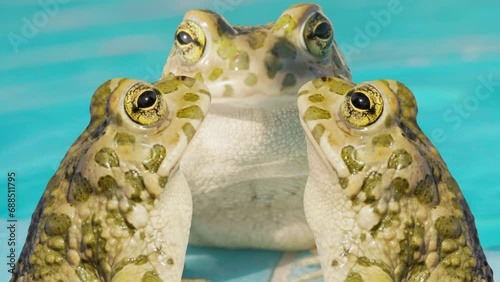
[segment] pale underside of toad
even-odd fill
[[[308,139],[308,150],[310,173],[305,190],[304,204],[307,220],[314,233],[325,281],[493,281],[493,275],[480,245],[473,217],[457,183],[450,174],[441,156],[416,123],[417,109],[415,98],[409,89],[399,82],[388,80],[373,81],[355,85],[347,81],[330,77],[317,79],[304,85],[299,91],[297,103],[302,123]]]
[[[98,88],[92,99],[90,124],[70,148],[56,173],[50,181],[33,215],[26,242],[13,274],[11,281],[180,281],[187,247],[192,210],[192,200],[190,191],[184,178],[178,172],[178,161],[208,111],[210,96],[206,88],[194,79],[185,77],[170,77],[152,84],[132,79],[111,79]]]
[[[340,77],[350,81],[350,72],[335,42],[332,24],[316,4],[303,4],[290,7],[273,23],[262,26],[231,26],[221,15],[205,10],[188,11],[176,32],[175,44],[164,68],[164,74],[186,75],[202,80],[213,96],[209,112],[201,128],[181,161],[180,169],[186,178],[193,194],[193,216],[190,243],[201,245],[223,247],[246,247],[279,250],[304,250],[314,248],[314,239],[305,219],[303,208],[303,193],[309,171],[308,167],[305,137],[299,121],[296,103],[296,95],[299,87],[312,79],[327,75]]]

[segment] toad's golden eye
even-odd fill
[[[199,25],[192,21],[186,20],[180,24],[176,32],[175,39],[175,44],[177,48],[181,51],[181,57],[185,62],[190,63],[194,63],[198,61],[202,57],[204,50],[206,42],[206,38],[204,33],[202,29]]]
[[[361,127],[369,125],[375,122],[379,118],[382,113],[383,107],[383,100],[381,95],[377,89],[370,85],[365,84],[353,89],[347,93],[341,107],[341,114],[352,126]]]
[[[128,116],[135,122],[142,125],[152,125],[164,117],[167,113],[167,106],[159,90],[148,84],[142,83],[139,82],[132,86],[128,91],[125,97],[124,104],[125,110]]]
[[[333,29],[332,25],[328,19],[324,15],[320,13],[315,13],[307,20],[304,27],[303,36],[306,46],[310,53],[317,57],[324,57],[328,55],[333,42]]]

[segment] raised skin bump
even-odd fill
[[[92,97],[91,112],[92,118],[87,128],[69,149],[58,170],[49,182],[33,216],[27,239],[16,266],[11,281],[180,281],[191,219],[191,195],[185,179],[177,172],[177,163],[208,110],[210,99],[207,90],[201,83],[187,77],[171,77],[154,85],[131,79],[113,79],[100,86]],[[168,112],[156,112],[161,118],[144,128],[141,115],[151,116],[150,111],[129,115],[125,103],[137,103],[124,97],[133,93],[138,85],[145,89],[155,89],[159,94],[155,97],[168,105]],[[177,117],[180,110],[196,106],[197,113],[192,120],[189,116]],[[182,127],[190,123],[189,137]],[[151,99],[139,103],[147,107],[151,105]]]
[[[303,127],[309,142],[308,147],[309,163],[311,170],[305,192],[304,201],[307,220],[313,230],[321,261],[325,281],[493,281],[493,275],[479,242],[474,220],[456,182],[449,173],[443,160],[428,138],[423,134],[416,122],[417,111],[415,98],[409,89],[401,83],[389,80],[365,82],[346,90],[346,82],[333,77],[310,81],[299,90],[306,94],[298,96],[297,102]],[[380,97],[383,109],[377,118],[360,122],[361,118],[352,120],[350,115],[337,112],[348,103],[357,103],[361,109],[367,105],[357,101],[353,102],[349,94],[360,89],[365,89],[370,97]],[[307,119],[307,114],[313,106],[331,113],[331,119]],[[313,95],[323,95],[322,101]],[[345,249],[351,250],[347,255]]]
[[[133,145],[135,142],[135,136],[131,134],[123,132],[117,132],[114,138],[114,142],[119,145]]]

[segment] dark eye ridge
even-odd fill
[[[351,94],[351,102],[354,107],[361,110],[366,110],[370,109],[370,100],[364,93],[360,92],[355,92]]]
[[[177,40],[180,44],[185,45],[190,43],[193,42],[193,38],[186,32],[182,31],[178,33],[176,37]]]
[[[317,25],[315,29],[314,30],[313,35],[321,39],[328,39],[332,34],[332,29],[330,24],[326,22],[322,22],[321,24]]]
[[[155,91],[151,90],[148,90],[144,92],[138,97],[137,103],[137,107],[140,108],[145,109],[143,108],[148,108],[154,105],[156,101],[157,97],[157,93]]]

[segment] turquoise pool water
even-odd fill
[[[4,0],[0,5],[2,13],[0,29],[0,95],[2,103],[0,110],[1,137],[0,142],[0,168],[3,189],[0,193],[0,273],[6,273],[7,232],[5,228],[7,216],[6,192],[7,172],[14,171],[17,176],[17,253],[21,249],[31,214],[47,183],[70,145],[88,123],[88,107],[90,98],[97,86],[111,77],[130,77],[153,81],[158,78],[171,46],[174,32],[185,11],[194,8],[208,8],[220,12],[233,24],[261,24],[276,20],[282,11],[297,1],[275,1],[271,4],[262,0],[202,0],[177,2],[164,0],[126,1],[121,0],[105,1],[62,0],[28,1]],[[498,281],[500,272],[500,165],[498,149],[500,144],[500,22],[498,18],[500,2],[488,0],[470,1],[441,0],[438,7],[433,1],[392,0],[340,1],[318,1],[335,26],[336,39],[347,58],[356,81],[389,78],[402,81],[414,91],[419,105],[419,123],[438,148],[458,182],[474,214],[481,240]],[[190,248],[187,259],[186,274],[193,277],[205,277],[217,281],[265,281],[280,259],[280,253],[261,251],[242,251]]]

